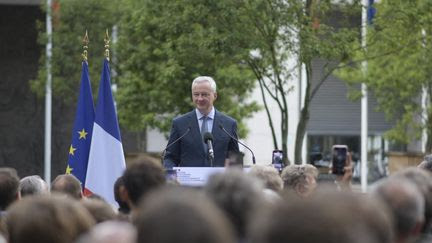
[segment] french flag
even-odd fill
[[[92,135],[85,186],[84,194],[89,195],[93,193],[101,195],[109,204],[116,205],[113,190],[114,184],[117,178],[121,176],[126,167],[125,160],[117,117],[112,94],[110,80],[110,70],[108,60],[104,58],[104,65],[100,82],[99,90]]]

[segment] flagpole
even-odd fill
[[[368,180],[367,182],[368,172],[368,160],[367,156],[368,146],[368,98],[367,86],[366,83],[362,83],[361,86],[362,97],[361,102],[361,188],[363,193],[367,192]],[[362,36],[361,43],[363,50],[366,50],[367,20],[368,0],[362,0],[362,19],[361,34]],[[367,69],[367,61],[363,61],[362,64],[363,73],[366,75]]]
[[[45,126],[44,155],[44,178],[46,182],[51,183],[51,140],[52,102],[52,76],[51,69],[52,47],[52,22],[51,15],[52,10],[51,8],[52,4],[52,0],[47,0],[46,26],[46,30],[48,41],[46,45],[46,61],[47,77],[45,89]]]

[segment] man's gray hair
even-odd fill
[[[250,168],[249,174],[256,177],[261,180],[264,184],[266,188],[270,189],[277,192],[281,191],[283,187],[283,182],[281,177],[280,176],[278,171],[273,166],[267,165],[255,165]]]
[[[192,85],[191,87],[193,88],[196,84],[205,82],[209,82],[212,90],[215,94],[216,92],[216,87],[217,89],[216,83],[212,77],[208,76],[199,76],[193,80]]]
[[[432,172],[432,154],[429,154],[425,156],[423,161],[418,165],[418,168],[424,169],[430,172]]]
[[[21,196],[31,195],[48,194],[49,192],[49,187],[48,185],[40,176],[36,175],[32,175],[22,178],[20,181],[20,188]]]
[[[281,174],[281,178],[282,178],[284,184],[284,188],[289,189],[294,189],[298,185],[307,186],[308,184],[307,178],[306,178],[308,175],[316,179],[317,179],[318,174],[318,170],[312,165],[308,164],[300,165],[294,164],[288,166],[284,168]]]
[[[422,194],[414,184],[406,179],[390,177],[380,181],[372,187],[371,194],[382,200],[388,206],[392,213],[395,221],[395,228],[398,234],[403,236],[409,234],[416,226],[416,224],[424,222],[425,201]]]

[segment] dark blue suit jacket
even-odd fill
[[[164,157],[164,166],[167,168],[171,168],[175,166],[188,167],[203,167],[210,166],[204,147],[202,135],[201,135],[195,110],[178,117],[173,120],[170,137],[168,143],[169,145],[186,133],[186,135],[181,139],[167,148]],[[237,138],[237,124],[234,119],[215,110],[215,114],[212,129],[213,141],[214,158],[213,167],[224,167],[225,159],[228,155],[228,151],[239,152],[238,143],[227,135],[220,127],[221,124],[233,137]]]

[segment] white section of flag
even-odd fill
[[[126,167],[122,144],[121,142],[107,132],[99,125],[95,121],[94,125],[88,164],[86,180],[86,188],[92,192],[101,196],[109,203],[116,206],[117,204],[114,198],[114,194],[113,190],[115,181],[121,176]]]

